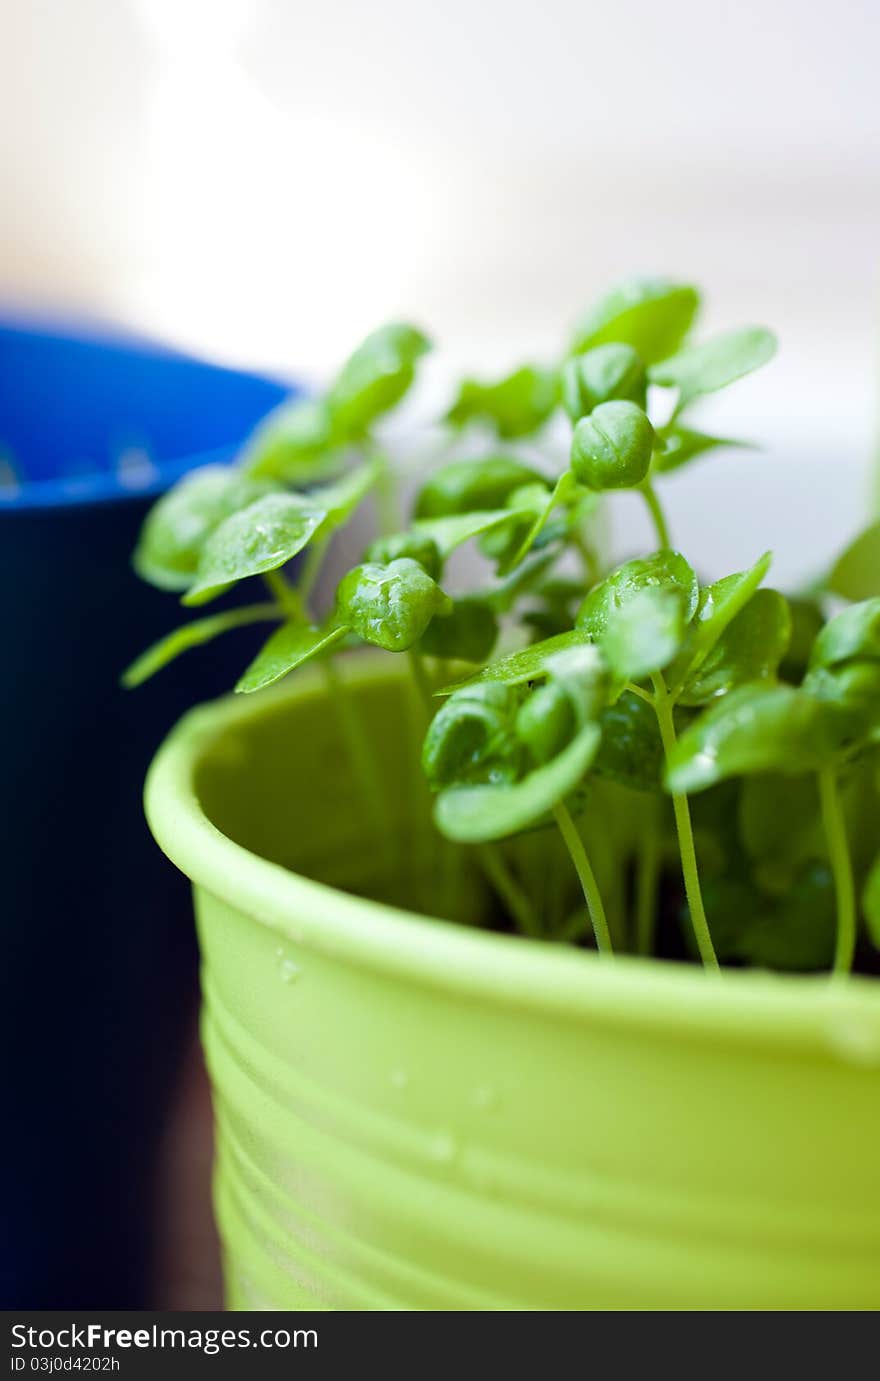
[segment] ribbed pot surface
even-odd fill
[[[381,848],[373,819],[360,806],[320,680],[305,675],[277,693],[209,706],[184,719],[158,757],[147,789],[151,825],[164,850],[194,879],[203,968],[204,1030],[218,1121],[217,1205],[225,1252],[229,1306],[238,1309],[570,1310],[875,1309],[880,1301],[880,997],[872,983],[729,972],[715,978],[685,965],[616,960],[417,917],[295,875],[290,864],[344,884],[375,873]],[[401,850],[411,861],[423,847],[406,748],[404,695],[394,670],[366,659],[347,678],[393,789]]]

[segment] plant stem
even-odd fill
[[[553,807],[553,814],[580,880],[600,955],[613,953],[608,924],[600,892],[581,837],[567,807],[562,801]]]
[[[650,815],[640,844],[637,861],[636,884],[636,951],[639,955],[648,956],[654,952],[657,914],[657,894],[659,878],[660,844],[657,817],[657,801],[651,800]]]
[[[833,970],[835,975],[848,975],[851,971],[854,957],[856,938],[856,917],[853,873],[844,817],[834,767],[826,766],[819,770],[818,779],[822,819],[835,886],[837,913],[837,931]]]
[[[497,844],[487,843],[479,846],[480,863],[488,880],[503,902],[522,933],[533,938],[538,938],[541,933],[539,920],[527,895],[512,874],[502,853]]]
[[[417,689],[418,695],[428,714],[429,718],[433,717],[435,707],[431,685],[427,673],[422,655],[413,649],[409,649],[408,658],[414,683]]]
[[[319,574],[328,544],[328,539],[314,541],[309,547],[304,558],[301,575],[296,588],[296,592],[303,613],[308,615],[308,606],[310,597]]]
[[[672,544],[668,527],[662,507],[651,482],[647,479],[639,487],[639,491],[643,496],[653,522],[658,540],[661,549],[670,549]]]
[[[285,579],[280,570],[264,572],[262,577],[264,582],[284,612],[287,618],[303,618],[303,609],[299,594]]]
[[[641,687],[631,681],[627,681],[624,688],[631,693],[649,704],[654,705],[653,697]]]
[[[705,967],[717,970],[719,966],[703,905],[688,799],[686,795],[674,793],[672,798],[684,883],[694,934],[701,959]],[[655,673],[652,678],[655,690],[654,703],[665,757],[668,761],[676,742],[671,700],[661,673]]]

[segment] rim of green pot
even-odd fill
[[[754,1044],[820,1048],[849,1062],[880,1063],[880,982],[862,977],[832,979],[827,975],[788,975],[742,970],[707,973],[695,965],[625,956],[604,959],[591,952],[464,927],[344,893],[259,857],[220,832],[203,811],[194,786],[198,760],[229,730],[253,720],[285,714],[290,703],[326,697],[325,684],[317,669],[307,669],[278,687],[252,696],[228,696],[190,711],[171,732],[154,759],[145,786],[146,813],[153,835],[165,853],[195,884],[240,909],[287,940],[352,965],[404,977],[419,985],[535,1011],[554,1012],[622,1027],[660,1030]],[[346,678],[352,685],[399,680],[400,672],[383,659],[366,655],[343,659]]]

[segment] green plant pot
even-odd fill
[[[865,1310],[880,1307],[880,992],[873,983],[731,972],[712,978],[695,967],[625,958],[616,960],[433,920],[359,897],[347,889],[377,886],[381,866],[373,821],[360,805],[321,676],[306,673],[274,693],[217,702],[187,715],[160,751],[147,782],[147,809],[153,833],[169,857],[193,880],[203,961],[204,1031],[219,1127],[216,1204],[224,1246],[228,1302],[232,1309],[453,1310]],[[383,757],[404,856],[414,856],[413,771],[405,743],[406,690],[394,662],[366,658],[345,669],[350,689]]]

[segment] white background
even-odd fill
[[[776,327],[784,345],[777,363],[709,411],[707,421],[765,441],[765,454],[712,459],[673,486],[672,503],[689,549],[710,568],[742,564],[764,545],[777,545],[782,579],[808,574],[866,513],[876,416],[880,165],[880,8],[875,0],[739,0],[604,0],[443,0],[320,0],[0,0],[0,296],[111,317],[225,360],[320,377],[360,334],[381,319],[404,313],[427,325],[445,347],[437,378],[461,363],[491,369],[534,351],[551,356],[591,294],[631,272],[664,272],[692,277],[708,289],[707,327],[756,320]],[[635,540],[639,520],[622,500],[623,541]]]

